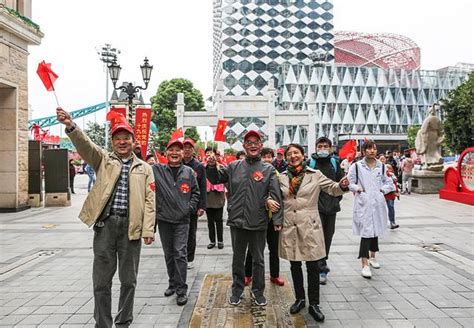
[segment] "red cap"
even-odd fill
[[[261,134],[257,131],[253,130],[249,130],[245,135],[244,137],[244,141],[248,139],[249,137],[254,136],[258,138],[260,140],[262,139]]]
[[[276,151],[277,154],[284,154],[285,152],[284,148],[278,148]]]
[[[185,140],[184,138],[183,145],[188,144],[189,144],[193,147],[195,146],[195,142],[194,140],[190,138],[186,138]]]
[[[131,126],[127,123],[123,122],[119,122],[119,123],[113,125],[112,128],[111,132],[112,136],[116,133],[120,131],[126,131],[133,135],[134,135],[134,132]]]
[[[170,140],[167,145],[166,149],[168,149],[173,145],[178,145],[182,150],[183,146],[184,146],[182,141],[178,139],[173,139],[175,140]]]

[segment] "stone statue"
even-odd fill
[[[423,167],[423,169],[431,171],[441,171],[443,168],[443,160],[441,156],[441,145],[444,138],[442,132],[442,124],[440,120],[436,115],[437,110],[439,110],[439,105],[436,103],[429,108],[429,115],[424,121],[420,129],[417,134],[415,142],[416,152],[421,155]]]

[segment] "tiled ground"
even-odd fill
[[[374,277],[367,281],[360,276],[360,265],[357,259],[358,239],[352,235],[351,226],[352,195],[347,195],[342,202],[343,211],[338,216],[337,227],[329,262],[331,269],[328,285],[321,287],[321,305],[327,321],[319,326],[305,313],[307,326],[339,327],[474,327],[474,207],[440,200],[434,195],[412,195],[395,202],[400,229],[390,232],[381,242],[381,252],[378,258],[382,266],[381,270],[373,270]],[[0,214],[0,325],[11,327],[93,327],[93,304],[91,284],[92,250],[92,233],[76,217],[86,194],[84,177],[78,177],[76,185],[79,193],[73,197],[73,206],[68,208],[35,209],[13,214]],[[205,273],[230,272],[231,254],[229,231],[225,229],[226,247],[222,250],[207,250],[207,224],[202,219],[199,223],[196,268],[189,270],[190,302],[184,307],[175,306],[175,298],[164,298],[163,293],[167,286],[167,278],[162,251],[159,242],[150,247],[143,247],[135,305],[135,319],[132,327],[187,327]],[[114,282],[114,309],[116,305],[119,286],[117,278]],[[289,272],[289,264],[282,260],[281,271]]]

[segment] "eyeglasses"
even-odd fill
[[[261,143],[261,141],[256,141],[254,142],[248,141],[244,143],[246,146],[259,146]]]

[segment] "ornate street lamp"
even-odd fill
[[[137,92],[141,90],[146,90],[148,86],[151,77],[151,73],[153,69],[153,65],[149,65],[149,60],[145,57],[143,65],[140,65],[142,76],[145,86],[136,86],[131,83],[128,83],[125,85],[117,87],[116,85],[120,77],[121,67],[114,58],[113,62],[108,66],[109,73],[115,90],[120,90],[126,93],[128,97],[129,117],[129,121],[133,116],[133,100]]]

